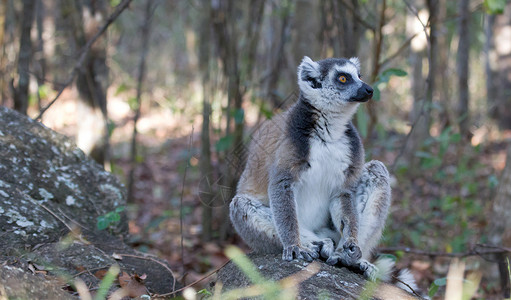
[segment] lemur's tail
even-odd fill
[[[420,295],[424,299],[430,299],[424,293],[418,286],[412,273],[407,269],[398,269],[395,264],[393,260],[387,257],[382,257],[374,261],[375,266],[379,269],[378,278],[382,281],[396,286],[410,293],[416,295]]]

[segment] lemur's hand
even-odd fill
[[[345,266],[355,266],[360,259],[362,255],[361,251],[359,247],[352,239],[348,239],[343,245],[341,249],[340,247],[327,259],[326,263],[332,265],[339,263]]]
[[[327,238],[319,241],[314,241],[311,243],[313,247],[308,247],[319,253],[322,258],[326,259],[330,257],[334,252],[335,250],[334,243],[331,238]]]
[[[295,258],[311,262],[314,259],[320,258],[318,252],[316,252],[305,247],[298,245],[292,245],[288,246],[285,246],[283,250],[282,259],[287,261],[291,261]]]

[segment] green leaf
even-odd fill
[[[416,157],[421,158],[433,158],[433,155],[431,153],[423,151],[416,151],[415,154]]]
[[[394,76],[403,77],[407,75],[407,72],[401,69],[393,68],[389,68],[384,71],[378,76],[377,81],[379,83],[385,83],[389,81],[391,76]]]
[[[377,86],[373,86],[373,95],[372,99],[375,101],[380,101],[381,97],[381,92],[379,88]]]
[[[119,213],[125,210],[125,206],[120,206],[116,208],[115,211],[115,212]]]
[[[47,98],[50,91],[50,89],[47,84],[43,84],[39,86],[38,91],[40,98],[43,99]]]
[[[106,215],[108,220],[110,224],[109,225],[116,223],[120,221],[120,214],[119,214],[115,212],[111,212]]]
[[[227,135],[227,136],[220,138],[218,142],[215,144],[215,148],[217,152],[222,152],[227,150],[232,146],[234,138],[233,135]]]
[[[390,259],[395,262],[397,261],[397,257],[395,255],[389,254],[381,254],[377,257],[379,258],[377,259],[384,258]]]
[[[242,109],[237,109],[234,113],[234,119],[236,124],[240,124],[243,123],[244,117],[244,110]]]
[[[273,111],[269,108],[267,106],[266,102],[261,102],[259,109],[262,114],[267,118],[265,119],[271,119],[273,116]]]
[[[97,219],[97,223],[96,225],[98,230],[103,230],[107,228],[108,228],[109,224],[110,224],[106,217],[104,216],[98,216]]]
[[[131,97],[129,98],[128,99],[128,104],[130,108],[130,109],[134,111],[134,110],[138,109],[138,107],[139,105],[136,97]]]
[[[484,6],[486,13],[491,14],[502,14],[504,11],[507,1],[508,0],[484,0],[483,6]]]
[[[122,93],[128,90],[128,88],[126,84],[122,83],[118,86],[118,87],[115,93],[115,96],[117,96]]]
[[[360,133],[363,138],[366,138],[368,134],[368,119],[367,114],[364,109],[360,108],[362,109],[358,109],[357,114],[357,126]]]
[[[201,289],[203,290],[199,290],[197,293],[201,295],[208,296],[213,296],[213,294],[209,291],[206,289]]]
[[[491,189],[493,189],[497,187],[499,182],[498,177],[493,174],[489,176],[488,180],[488,184]]]
[[[110,5],[112,8],[115,7],[121,3],[121,0],[110,0]]]
[[[440,279],[436,279],[431,285],[428,292],[428,296],[431,298],[433,298],[437,292],[440,286],[445,286],[446,284],[446,279],[448,278],[438,278]]]

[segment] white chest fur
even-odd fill
[[[294,191],[295,199],[297,203],[297,214],[300,227],[309,230],[315,230],[324,225],[317,220],[328,220],[329,208],[329,204],[334,197],[338,196],[344,187],[344,183],[346,179],[345,172],[351,163],[351,154],[349,142],[346,136],[342,136],[341,138],[333,142],[324,143],[315,139],[311,140],[309,159],[310,168],[300,175],[300,180],[295,184]]]

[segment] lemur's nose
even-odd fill
[[[372,89],[369,85],[367,88],[366,86],[366,92],[368,95],[372,95],[373,93],[373,87]]]

